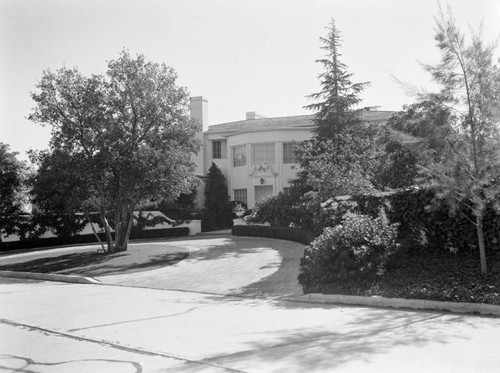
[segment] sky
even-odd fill
[[[34,105],[30,95],[45,69],[56,70],[62,67],[77,67],[85,75],[105,73],[107,61],[116,58],[124,47],[133,55],[143,54],[151,61],[164,62],[178,73],[178,85],[186,87],[192,96],[205,96],[208,100],[209,124],[217,124],[245,119],[245,112],[254,111],[270,117],[313,114],[303,107],[311,102],[307,96],[320,90],[318,78],[323,66],[314,61],[323,57],[319,38],[326,35],[326,28],[333,18],[342,36],[342,60],[353,74],[353,82],[371,82],[371,86],[362,93],[362,106],[379,106],[381,110],[398,110],[415,100],[397,80],[416,87],[432,89],[430,77],[422,68],[421,63],[438,63],[439,53],[433,38],[438,5],[436,0],[149,0],[0,0],[0,142],[7,143],[20,159],[27,159],[26,150],[47,148],[51,129],[26,120]],[[495,41],[500,35],[500,0],[454,0],[449,3],[462,30],[476,29],[483,22],[484,40]]]

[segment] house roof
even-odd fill
[[[208,133],[235,132],[240,132],[277,129],[288,128],[301,128],[314,126],[314,115],[302,115],[298,116],[277,117],[271,118],[262,118],[238,121],[208,126]],[[394,112],[392,111],[362,111],[362,120],[368,122],[385,122],[391,117]]]

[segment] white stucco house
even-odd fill
[[[298,170],[294,153],[295,143],[311,138],[314,126],[313,115],[306,115],[268,118],[253,112],[246,112],[246,119],[227,123],[209,125],[208,120],[208,100],[203,97],[192,97],[190,104],[190,113],[192,118],[200,122],[204,130],[197,136],[202,142],[202,147],[194,159],[198,166],[197,175],[202,178],[207,174],[213,161],[226,176],[228,187],[229,200],[245,202],[252,209],[259,200],[286,190],[289,186],[289,180],[294,178]],[[365,111],[362,116],[363,120],[369,122],[385,123],[394,112],[388,111]],[[198,192],[198,203],[203,205],[203,187]]]

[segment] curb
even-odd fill
[[[0,273],[0,277],[20,278],[25,279],[32,279],[48,281],[53,281],[73,283],[86,284],[101,284],[103,283],[91,277],[87,277],[72,275],[49,274],[41,273],[28,272],[12,271],[5,271],[1,270]]]
[[[293,298],[286,298],[285,300],[294,302],[325,303],[337,303],[351,305],[357,305],[377,307],[400,308],[423,310],[448,311],[456,313],[465,313],[500,316],[500,306],[488,304],[478,303],[452,302],[414,299],[392,298],[387,298],[379,296],[366,297],[362,296],[312,293]]]

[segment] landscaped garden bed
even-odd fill
[[[401,249],[391,257],[387,263],[385,272],[379,276],[367,279],[360,276],[353,276],[347,280],[312,284],[304,287],[304,293],[316,293],[372,296],[376,295],[391,298],[418,299],[460,302],[484,303],[500,305],[500,253],[490,252],[488,256],[489,272],[483,276],[480,271],[477,250],[466,251],[453,254],[444,250],[440,252],[421,249]]]

